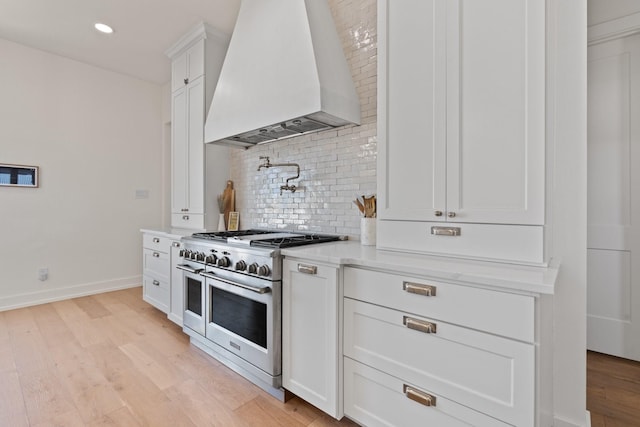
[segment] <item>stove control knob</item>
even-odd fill
[[[188,250],[182,249],[179,252],[179,256],[181,257],[185,257],[185,255],[187,251]]]
[[[231,263],[228,257],[223,257],[219,259],[218,258],[217,265],[220,267],[229,267]]]
[[[191,255],[191,251],[189,250],[184,250],[183,256],[185,259],[189,259]]]
[[[203,252],[199,252],[198,254],[197,252],[197,261],[201,261],[203,262],[205,261],[205,257],[206,257],[204,253]]]
[[[239,271],[243,271],[246,270],[247,266],[245,261],[241,260],[235,264],[235,270]]]
[[[253,263],[248,266],[248,272],[251,274],[257,274],[258,270],[258,265],[257,263]]]
[[[265,277],[270,275],[271,271],[268,265],[261,265],[258,269],[258,275],[261,276],[265,276]]]
[[[190,254],[190,259],[192,260],[196,260],[197,258],[198,252],[195,251],[191,251]]]
[[[216,264],[217,258],[215,255],[208,255],[207,257],[206,255],[205,262],[207,264]]]

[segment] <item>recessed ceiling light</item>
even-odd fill
[[[96,23],[94,26],[96,30],[97,30],[104,33],[109,34],[113,33],[114,31],[111,27],[105,24],[101,23]]]

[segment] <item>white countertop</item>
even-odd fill
[[[172,228],[168,227],[164,228],[158,227],[160,228],[141,228],[140,231],[144,233],[147,233],[164,236],[169,238],[178,239],[185,236],[189,236],[194,233],[199,231],[197,230],[188,229]]]
[[[403,275],[418,275],[458,283],[502,290],[540,294],[553,294],[559,267],[555,266],[546,267],[526,266],[502,263],[480,261],[379,250],[372,246],[363,246],[357,241],[327,243],[282,249],[281,253],[287,257],[294,257],[317,262],[364,267],[398,272]]]

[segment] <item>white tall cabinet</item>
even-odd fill
[[[545,184],[545,3],[532,0],[409,0],[400,2],[378,1],[378,148],[379,152],[378,179],[378,248],[538,264],[544,264]]]
[[[171,227],[198,229],[212,228],[217,225],[218,213],[215,196],[223,191],[229,174],[228,147],[204,145],[204,123],[228,45],[228,37],[205,24],[200,24],[165,53],[172,59],[171,108],[172,126],[171,161]]]

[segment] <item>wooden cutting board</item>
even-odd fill
[[[223,207],[225,223],[225,226],[228,230],[229,220],[229,212],[235,211],[235,191],[233,188],[233,181],[229,180],[228,179],[226,187],[223,192]]]

